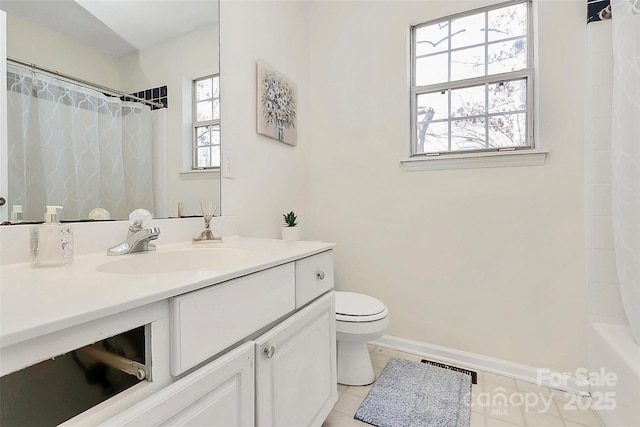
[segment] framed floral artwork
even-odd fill
[[[273,138],[292,146],[297,146],[297,88],[296,84],[262,60],[257,62],[257,133]]]

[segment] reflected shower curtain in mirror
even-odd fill
[[[25,220],[42,220],[46,205],[63,205],[62,219],[88,218],[93,208],[106,208],[113,218],[127,218],[130,211],[136,208],[153,210],[151,116],[150,108],[142,104],[122,101],[91,89],[8,64],[7,94],[8,98],[8,143],[9,203],[23,205]]]
[[[612,118],[612,215],[617,269],[622,301],[635,341],[640,346],[640,0],[611,0],[612,16],[614,66]]]

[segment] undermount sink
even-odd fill
[[[217,268],[235,264],[246,258],[248,252],[242,249],[222,248],[196,248],[183,250],[143,252],[134,254],[123,255],[118,259],[101,264],[96,268],[100,272],[118,274],[155,274]]]

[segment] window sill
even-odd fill
[[[406,172],[433,170],[442,170],[465,169],[484,168],[507,167],[532,166],[542,166],[545,162],[548,150],[533,150],[508,151],[483,153],[453,154],[449,154],[436,156],[409,158],[401,160],[402,169]]]
[[[186,179],[202,179],[220,177],[220,167],[216,168],[202,169],[188,170],[179,172],[180,177]]]

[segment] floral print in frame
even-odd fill
[[[273,138],[292,146],[297,146],[297,85],[261,59],[257,64],[257,133]]]

